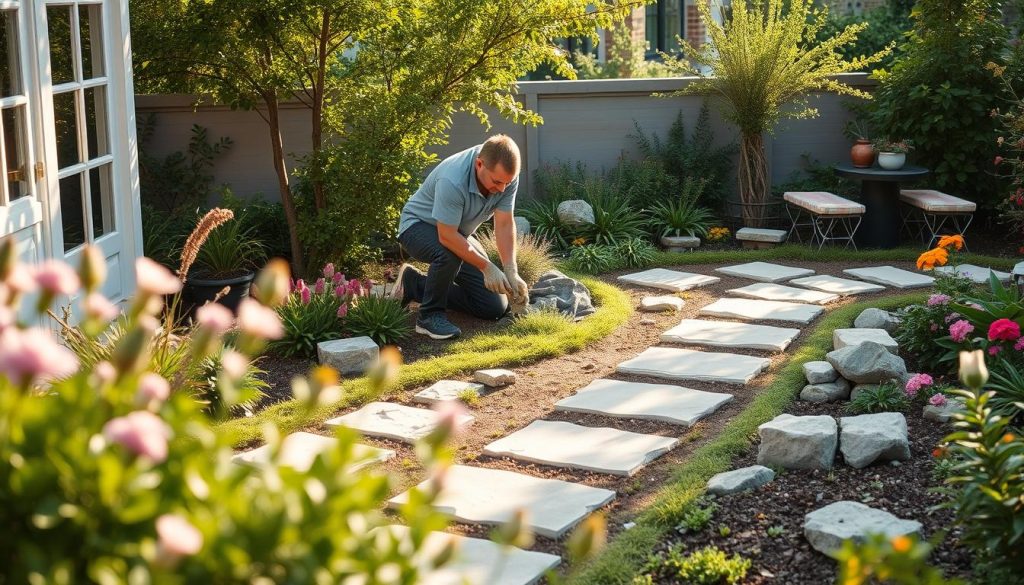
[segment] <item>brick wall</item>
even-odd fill
[[[694,4],[689,4],[685,6],[686,13],[685,30],[686,40],[692,45],[696,47],[703,45],[706,41],[706,31],[703,23],[700,17],[698,6]],[[712,0],[702,0],[709,2]]]

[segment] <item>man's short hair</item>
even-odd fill
[[[489,169],[493,169],[496,164],[500,164],[505,170],[513,174],[518,175],[520,168],[520,151],[515,141],[508,136],[503,134],[497,134],[487,139],[484,143],[478,155],[487,167]]]

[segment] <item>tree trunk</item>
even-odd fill
[[[264,99],[268,113],[267,120],[271,138],[273,165],[278,178],[280,196],[284,210],[289,232],[289,240],[292,257],[292,272],[295,277],[299,277],[304,273],[305,267],[302,248],[298,233],[298,221],[296,207],[290,187],[281,131],[279,105],[276,92],[270,92],[264,95]]]
[[[322,133],[327,61],[327,47],[330,34],[330,14],[325,10],[322,21],[322,25],[319,38],[317,70],[313,90],[312,113],[312,137],[311,135],[313,159],[318,164],[322,164],[319,157],[323,144],[323,137]],[[315,179],[312,184],[315,208],[318,213],[327,207],[323,181]]]
[[[768,162],[765,154],[763,136],[759,134],[743,134],[741,139],[739,169],[737,174],[744,226],[752,227],[762,227],[765,217],[765,205],[770,195],[770,182],[768,172]]]

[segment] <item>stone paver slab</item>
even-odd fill
[[[922,527],[919,521],[901,519],[884,510],[876,509],[854,501],[837,501],[805,515],[804,528],[805,536],[813,548],[829,556],[835,555],[846,540],[853,540],[856,544],[864,543],[870,534],[881,534],[890,539],[900,536],[919,535]]]
[[[842,278],[826,275],[817,275],[793,280],[788,283],[820,291],[844,296],[851,295],[879,292],[885,290],[886,287],[878,284],[867,283],[862,281]]]
[[[472,382],[468,382],[452,380],[441,380],[414,395],[412,401],[429,405],[441,402],[456,400],[460,400],[460,395],[466,392],[474,392],[479,396],[485,392],[486,388],[483,384]]]
[[[602,414],[607,416],[660,421],[688,426],[711,414],[724,404],[732,400],[733,396],[728,394],[705,392],[674,385],[636,383],[618,380],[597,379],[573,395],[555,403],[555,410],[563,411]]]
[[[818,305],[780,301],[771,301],[733,298],[722,298],[702,308],[699,314],[725,318],[733,318],[747,320],[768,320],[794,322],[804,324],[809,323],[825,309]]]
[[[634,433],[610,428],[592,428],[559,421],[536,420],[526,427],[510,435],[491,443],[484,448],[484,454],[499,457],[509,457],[519,460],[561,467],[587,470],[621,476],[631,476],[648,463],[675,447],[678,442],[676,438]]]
[[[752,262],[744,264],[717,268],[716,271],[727,275],[751,279],[762,282],[777,282],[815,274],[814,270],[793,267],[763,262]]]
[[[815,304],[824,304],[839,299],[838,295],[824,292],[793,287],[772,283],[756,283],[741,288],[728,290],[727,292],[743,297],[764,300],[797,302]]]
[[[554,539],[560,538],[593,511],[605,505],[615,497],[614,491],[553,479],[545,479],[508,471],[458,465],[454,465],[447,470],[443,487],[433,505],[436,509],[451,516],[458,522],[492,526],[508,522],[519,509],[525,509],[528,526],[542,536]],[[388,505],[395,509],[408,501],[409,491],[390,499]],[[420,489],[428,489],[430,479],[420,484]]]
[[[318,361],[322,364],[332,367],[342,374],[361,374],[375,364],[379,358],[379,347],[370,337],[364,336],[324,341],[317,344]]]
[[[970,264],[962,264],[955,267],[951,266],[941,266],[934,269],[936,273],[947,274],[952,274],[954,271],[958,275],[969,279],[976,283],[984,284],[989,282],[990,274],[995,274],[998,280],[1005,283],[1010,280],[1011,274],[1005,272],[997,271],[993,269]]]
[[[304,472],[310,469],[317,456],[337,447],[337,442],[335,438],[304,432],[297,432],[283,438],[277,460],[278,465]],[[353,472],[373,464],[389,460],[395,456],[395,451],[359,444],[353,447],[352,461],[347,469]],[[239,464],[255,467],[264,467],[271,464],[272,449],[268,444],[255,449],[234,455],[232,461]]]
[[[880,344],[893,354],[898,353],[898,344],[885,329],[873,328],[850,328],[848,329],[837,329],[833,331],[833,337],[834,351],[849,346],[854,346],[867,341],[871,341]]]
[[[466,537],[442,532],[431,532],[427,536],[413,561],[419,569],[417,585],[532,585],[539,582],[546,572],[558,566],[561,561],[560,556],[514,548],[504,548],[490,540]],[[455,554],[451,561],[439,568],[434,568],[431,559],[435,558],[454,542]],[[393,537],[403,540],[409,540],[409,530],[406,526],[395,525],[386,527]]]
[[[657,312],[669,310],[674,311],[680,311],[685,305],[685,301],[677,296],[667,295],[662,296],[648,296],[641,299],[640,311],[649,312]]]
[[[898,288],[915,288],[931,286],[934,282],[934,278],[929,276],[889,266],[879,266],[862,268],[844,269],[844,273],[866,281]]]
[[[383,402],[372,402],[355,411],[329,420],[325,423],[332,426],[344,426],[358,431],[366,435],[387,438],[412,443],[428,434],[436,427],[440,416],[436,411]],[[457,423],[460,427],[471,423],[475,418],[465,413],[459,417]]]
[[[643,375],[675,380],[687,380],[746,384],[770,365],[770,360],[765,358],[727,353],[715,353],[676,348],[650,347],[637,356],[618,365],[616,370],[621,373]]]
[[[716,277],[658,268],[635,273],[619,276],[618,280],[628,283],[677,292],[688,290],[696,287],[719,283],[721,278]]]
[[[660,338],[662,342],[671,343],[693,344],[727,348],[740,348],[776,351],[784,351],[787,347],[800,332],[800,329],[784,328],[733,322],[685,319],[678,325],[664,332]]]

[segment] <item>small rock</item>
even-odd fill
[[[656,324],[656,320],[650,317],[645,317],[640,319],[640,323],[649,325],[650,324]]]
[[[848,417],[841,417],[840,422],[840,450],[847,464],[855,468],[863,468],[876,461],[899,460],[910,460],[910,450],[906,420],[902,413],[886,412]]]
[[[922,416],[927,420],[943,423],[949,422],[956,412],[963,410],[964,406],[963,399],[957,397],[955,398],[948,398],[945,404],[941,406],[934,406],[930,404],[925,405]]]
[[[341,374],[360,374],[376,363],[379,358],[379,347],[370,337],[362,336],[350,338],[331,340],[318,343],[317,348],[318,359],[321,364],[332,367]]]
[[[517,234],[529,234],[531,229],[531,225],[528,219],[524,217],[520,216],[514,216],[514,222],[516,229]]]
[[[809,384],[818,384],[835,382],[840,375],[831,364],[826,361],[811,361],[803,364],[803,369],[805,377]]]
[[[841,376],[852,382],[873,384],[888,381],[894,379],[902,379],[907,373],[906,366],[903,359],[891,353],[882,345],[872,341],[866,341],[854,346],[849,346],[827,353],[826,360],[838,370]]]
[[[640,308],[640,310],[647,312],[657,312],[669,310],[674,311],[679,311],[684,307],[685,303],[681,298],[671,295],[665,295],[661,296],[650,296],[642,298]]]
[[[474,380],[489,387],[499,387],[514,384],[516,380],[516,373],[509,370],[503,369],[486,369],[474,372]]]
[[[772,420],[759,426],[760,444],[757,460],[758,464],[782,467],[790,469],[830,469],[833,464],[838,441],[837,424],[831,416],[796,416],[782,414]]]
[[[889,334],[894,333],[900,322],[899,318],[893,314],[883,310],[875,308],[867,308],[854,321],[854,328],[885,329]]]
[[[850,385],[848,381],[839,377],[836,381],[829,383],[807,385],[802,390],[800,394],[800,398],[806,401],[819,403],[834,402],[847,399],[850,395]]]
[[[595,221],[595,217],[593,207],[587,202],[583,200],[567,200],[560,203],[557,208],[557,215],[560,221],[565,224],[571,226],[579,226],[593,224]]]
[[[627,522],[623,524],[623,529],[628,530],[632,529],[636,526],[636,522]]]
[[[880,533],[891,539],[898,536],[918,535],[922,527],[921,522],[901,519],[888,512],[870,507],[860,503],[851,501],[839,501],[809,513],[805,516],[804,527],[804,534],[812,548],[827,555],[832,556],[841,548],[844,541],[851,540],[857,543],[863,543],[869,534]]]
[[[717,474],[710,478],[707,485],[707,492],[716,495],[726,495],[749,490],[765,485],[774,479],[775,471],[760,465],[755,465]]]
[[[582,366],[581,365],[581,369],[585,371],[589,371],[595,369],[596,367],[597,366],[593,363],[589,363]]]

